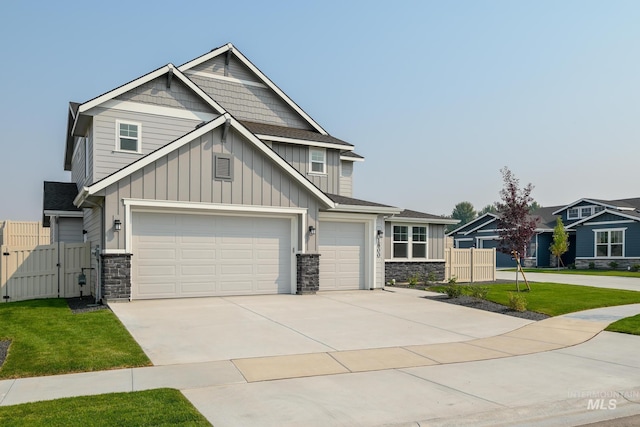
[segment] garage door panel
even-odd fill
[[[291,292],[291,219],[285,218],[228,217],[216,215],[133,213],[132,237],[134,255],[132,259],[133,287],[132,293],[134,298],[170,298],[191,296],[240,295],[245,294]]]
[[[364,288],[364,283],[365,227],[365,223],[349,222],[321,221],[320,226],[319,248],[320,252],[320,290],[339,290],[360,289]]]

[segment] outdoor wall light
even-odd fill
[[[382,238],[384,234],[383,230],[377,230],[377,236],[378,238]]]
[[[120,219],[115,219],[114,222],[114,230],[116,231],[120,231],[122,226]]]
[[[308,230],[310,235],[315,235],[316,233],[316,228],[313,226],[309,226]]]

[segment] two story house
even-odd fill
[[[74,193],[69,216],[76,216],[81,208],[82,224],[76,233],[91,244],[94,256],[95,294],[99,299],[136,299],[283,293],[307,293],[319,290],[382,289],[388,274],[400,276],[415,272],[444,271],[444,226],[453,220],[353,198],[354,165],[364,160],[352,144],[331,135],[231,44],[226,44],[180,66],[168,64],[85,102],[69,104],[64,169],[70,171],[75,191],[68,192],[70,183],[47,183],[44,192]],[[56,210],[57,218],[64,218],[67,212]]]
[[[533,267],[545,267],[556,266],[557,262],[551,254],[549,248],[553,241],[553,230],[556,225],[556,218],[561,217],[569,238],[569,251],[562,256],[562,265],[575,264],[578,269],[589,268],[590,264],[598,268],[610,268],[610,263],[615,262],[620,269],[640,265],[640,198],[635,198],[616,200],[607,200],[583,198],[566,205],[540,208],[531,214],[537,219],[536,233],[525,251],[523,265]],[[486,248],[497,247],[499,243],[498,216],[489,212],[449,233],[454,238],[454,246],[460,248]],[[515,261],[507,254],[497,253],[497,267],[515,267]]]

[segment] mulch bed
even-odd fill
[[[88,296],[82,298],[82,299],[78,297],[74,298],[66,298],[67,303],[73,314],[77,314],[105,309],[109,308],[105,305],[100,304],[96,305],[93,297]]]
[[[11,340],[0,340],[0,366],[1,368],[6,358],[10,344],[11,344]]]

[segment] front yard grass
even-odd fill
[[[640,272],[620,270],[604,270],[590,269],[578,270],[566,269],[544,268],[524,268],[525,273],[529,272],[534,273],[547,273],[558,274],[579,275],[602,276],[630,277],[635,278],[640,278]],[[515,272],[515,269],[502,270],[505,271]]]
[[[15,426],[126,426],[160,426],[164,425],[201,426],[207,426],[211,425],[179,391],[172,389],[155,389],[155,390],[127,393],[119,393],[77,397],[0,407],[0,425],[4,427]]]
[[[555,316],[589,309],[628,304],[640,303],[640,292],[573,285],[542,282],[531,282],[531,292],[522,292],[527,302],[527,310],[538,312],[551,316]],[[508,293],[517,291],[515,283],[480,285],[489,287],[486,299],[503,305],[508,306],[509,298]],[[445,286],[437,286],[430,289],[439,292],[444,292]],[[520,289],[526,289],[525,283],[520,283]]]
[[[623,333],[636,335],[640,335],[640,315],[625,318],[617,321],[613,323],[606,328],[607,331]]]
[[[0,370],[0,379],[38,376],[103,370],[151,365],[150,361],[139,346],[113,313],[109,309],[76,314],[72,314],[65,299],[45,299],[19,302],[0,304],[0,340],[12,340],[7,357]]]

